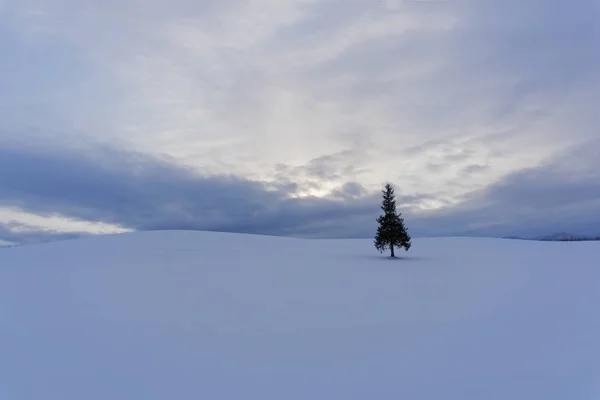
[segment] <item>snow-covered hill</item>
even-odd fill
[[[353,399],[484,399],[488,400],[525,399],[599,399],[600,390],[600,242],[555,243],[485,239],[414,239],[412,250],[396,261],[376,253],[370,240],[304,240],[229,234],[189,232],[154,232],[92,238],[0,250],[0,400],[258,399],[262,400]]]

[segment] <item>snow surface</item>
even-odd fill
[[[307,240],[201,232],[148,232],[84,239],[0,250],[0,400],[258,399],[262,400],[315,399],[529,399],[600,399],[600,242],[553,243],[488,239],[416,239],[404,259],[393,260],[376,252],[370,240]]]

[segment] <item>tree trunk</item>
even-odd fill
[[[394,258],[395,258],[394,247],[393,245],[390,246],[391,252],[391,257]]]

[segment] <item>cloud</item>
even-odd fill
[[[54,241],[72,239],[87,235],[85,232],[73,233],[63,233],[43,231],[37,231],[14,229],[22,227],[14,224],[0,224],[0,247],[6,247],[11,246],[33,244]]]
[[[353,220],[371,217],[374,205],[365,199],[359,185],[350,183],[340,188],[340,193],[357,199],[354,203],[324,198],[293,198],[284,188],[272,189],[270,185],[233,176],[203,176],[169,161],[105,147],[93,147],[83,151],[42,151],[30,148],[11,148],[3,147],[0,152],[0,203],[34,214],[54,213],[86,221],[92,221],[141,230],[168,229],[194,229],[245,232],[281,235],[352,235],[364,230],[362,226],[352,227]]]
[[[560,156],[554,157],[541,166],[523,170],[507,176],[495,183],[480,190],[474,191],[465,197],[463,202],[458,206],[431,213],[417,222],[425,230],[437,229],[440,234],[453,234],[499,236],[517,235],[526,236],[544,235],[553,232],[565,231],[577,234],[597,235],[600,231],[600,170],[596,154],[600,142],[596,140],[567,150]]]
[[[488,165],[484,165],[474,164],[466,167],[462,170],[461,175],[466,176],[471,176],[471,175],[484,172],[490,168]]]
[[[54,213],[41,215],[33,213],[25,212],[19,209],[6,207],[0,207],[0,241],[10,244],[25,244],[57,240],[68,239],[88,235],[123,233],[129,231],[119,226],[98,222],[93,222],[74,219],[71,217]]]
[[[490,182],[518,169],[534,166],[563,146],[589,137],[591,129],[582,127],[592,114],[580,108],[598,96],[585,90],[584,86],[597,79],[598,59],[594,50],[598,35],[593,19],[594,4],[588,1],[566,6],[558,1],[454,2],[398,2],[394,8],[383,2],[325,0],[276,2],[257,0],[248,5],[238,1],[173,1],[167,8],[162,1],[145,1],[143,11],[135,1],[95,4],[63,0],[49,7],[42,0],[15,1],[13,14],[35,26],[44,25],[46,35],[26,33],[26,28],[14,28],[16,35],[36,45],[29,54],[45,54],[50,43],[55,49],[45,67],[70,72],[57,80],[42,72],[33,75],[57,84],[42,92],[47,98],[42,109],[63,132],[74,128],[100,141],[153,154],[169,154],[188,166],[217,173],[231,173],[253,179],[275,179],[279,163],[295,167],[342,150],[365,152],[356,180],[372,191],[386,178],[386,168],[402,171],[399,179],[412,179],[415,174],[404,163],[425,166],[439,155],[434,147],[417,156],[406,149],[436,140],[468,153],[470,158],[454,161],[455,168],[466,167],[460,163],[490,165],[483,178],[473,178],[475,185],[485,178]],[[411,182],[415,192],[453,186],[454,173]],[[18,123],[31,119],[25,113]],[[562,134],[568,125],[571,137]],[[535,142],[535,151],[524,151]]]
[[[5,0],[0,3],[0,47],[5,61],[0,66],[0,164],[23,171],[21,176],[1,170],[0,204],[41,214],[56,213],[85,221],[100,221],[136,229],[192,227],[308,235],[367,235],[379,189],[387,180],[397,184],[408,213],[421,234],[469,232],[484,234],[522,229],[526,223],[542,230],[591,216],[595,193],[588,175],[599,164],[594,156],[579,156],[580,169],[567,176],[549,172],[555,164],[565,165],[565,149],[580,147],[597,137],[597,106],[600,101],[600,35],[595,18],[600,7],[597,1],[566,2],[557,0],[456,1],[268,0],[202,0],[87,2],[72,0]],[[53,144],[49,150],[33,150],[32,143]]]
[[[297,166],[282,164],[275,165],[276,173],[273,178],[273,182],[279,186],[286,185],[294,192],[298,195],[321,195],[325,194],[349,181],[354,181],[363,171],[360,167],[366,156],[364,151],[346,150],[318,157],[311,160],[306,164]]]
[[[371,237],[379,210],[380,193],[368,191],[358,183],[350,181],[321,197],[296,197],[296,187],[278,186],[233,176],[201,175],[167,160],[101,146],[90,146],[85,149],[43,151],[33,148],[1,148],[0,156],[0,203],[33,215],[19,218],[29,223],[20,228],[19,222],[4,223],[0,239],[12,242],[23,242],[77,236],[79,231],[103,230],[102,226],[138,230],[177,229],[194,229],[308,237]],[[592,142],[585,146],[574,148],[544,165],[510,175],[490,186],[470,192],[459,205],[449,204],[437,210],[421,210],[421,204],[439,199],[440,194],[405,195],[401,184],[397,184],[398,203],[414,236],[445,235],[512,235],[541,234],[556,230],[567,230],[579,234],[598,233],[600,209],[599,169],[589,167],[598,143]],[[66,228],[55,226],[52,231],[31,230],[26,226],[45,225],[33,216],[53,215],[87,223]]]

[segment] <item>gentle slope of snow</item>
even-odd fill
[[[262,400],[353,399],[484,399],[488,400],[525,399],[600,399],[600,243],[555,243],[481,239],[419,239],[401,261],[377,254],[370,240],[304,240],[229,234],[189,232],[154,232],[92,238],[19,248],[0,249],[0,400],[258,399]]]

